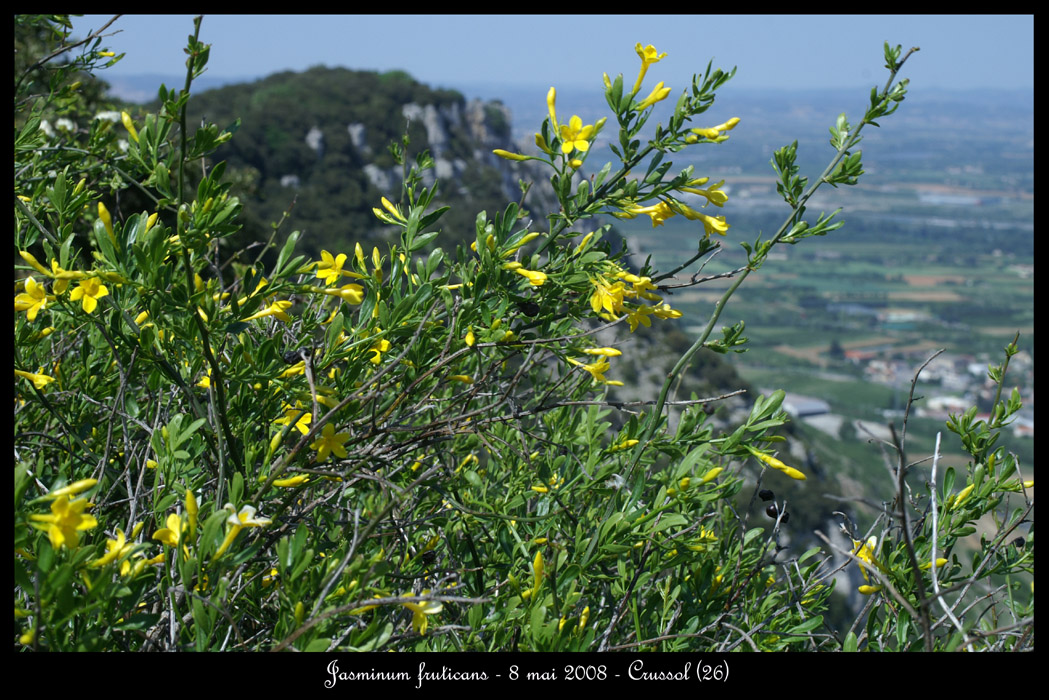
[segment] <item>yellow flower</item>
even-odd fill
[[[370,348],[368,352],[375,353],[369,359],[370,362],[374,364],[380,364],[382,353],[387,352],[391,346],[391,342],[383,338]]]
[[[561,149],[564,154],[569,154],[574,150],[578,150],[584,152],[588,151],[590,145],[589,141],[592,137],[594,132],[594,125],[583,126],[581,118],[577,116],[573,116],[568,125],[561,125],[560,130],[560,135],[563,141]]]
[[[632,334],[637,328],[640,324],[646,327],[651,327],[651,320],[647,317],[655,313],[655,308],[645,305],[641,305],[628,312],[627,318]]]
[[[581,367],[590,374],[597,381],[603,383],[607,382],[603,374],[610,369],[610,364],[606,358],[602,358],[596,362],[591,364],[585,364],[576,360],[569,358],[569,362],[573,364]]]
[[[308,425],[312,420],[312,414],[308,411],[303,410],[297,403],[295,407],[285,405],[285,416],[274,421],[276,423],[282,425],[290,425],[294,419],[294,427],[304,435],[309,433]]]
[[[698,136],[712,140],[718,139],[722,132],[733,130],[740,120],[737,116],[725,122],[710,128],[696,128],[689,130]]]
[[[642,61],[642,65],[637,79],[632,90],[632,94],[636,94],[640,89],[643,80],[650,65],[656,63],[666,57],[667,53],[659,54],[652,44],[644,47],[639,43],[637,43],[635,49]]]
[[[671,93],[671,88],[665,87],[663,82],[659,82],[648,96],[634,108],[638,111],[642,111],[655,104],[665,99]]]
[[[610,285],[602,278],[592,278],[590,282],[594,285],[595,289],[591,297],[591,307],[595,313],[599,313],[603,309],[610,313],[623,311],[624,286],[622,282],[617,282]]]
[[[324,280],[326,284],[331,285],[337,283],[344,273],[342,268],[347,258],[346,254],[340,253],[337,257],[333,257],[328,251],[322,249],[321,253],[322,259],[317,265],[316,276]]]
[[[177,547],[181,536],[181,532],[185,529],[178,514],[172,513],[166,518],[166,527],[158,530],[152,535],[152,539],[156,539],[167,546],[173,547]]]
[[[706,198],[708,202],[720,207],[728,200],[728,196],[720,189],[724,183],[724,179],[709,188],[704,189],[691,186],[680,187],[681,191],[702,196]],[[705,181],[705,178],[700,179]]]
[[[472,377],[465,375],[451,375],[447,378],[452,381],[455,381],[467,384],[472,384],[474,380]]]
[[[14,311],[20,311],[25,310],[27,313],[27,321],[34,321],[39,311],[46,308],[47,302],[55,298],[46,294],[45,288],[41,285],[37,284],[33,277],[30,276],[25,279],[25,293],[16,295],[14,302]]]
[[[278,375],[281,378],[285,378],[305,374],[305,361],[301,360],[285,370]]]
[[[554,131],[558,132],[558,127],[555,110],[556,95],[556,91],[554,87],[551,87],[548,92],[547,97],[547,101],[550,124]]]
[[[14,370],[15,375],[29,380],[33,383],[34,387],[39,390],[43,390],[47,385],[56,380],[52,377],[47,375],[31,373],[19,370]]]
[[[464,339],[465,342],[468,347],[473,347],[476,341],[475,336],[471,327],[467,332],[467,333]]]
[[[325,462],[332,452],[339,458],[346,458],[348,453],[343,445],[350,437],[349,433],[336,433],[333,423],[326,423],[323,428],[320,439],[312,443],[309,447],[318,451],[317,462]]]
[[[540,271],[530,271],[523,268],[519,268],[514,271],[527,278],[531,285],[538,287],[543,285],[547,279],[547,275]]]
[[[663,303],[653,307],[652,313],[659,318],[664,320],[672,318],[679,318],[683,315],[680,311],[672,309],[668,304]]]
[[[682,203],[675,202],[669,205],[674,211],[681,214],[690,220],[699,220],[703,222],[707,237],[712,233],[725,234],[730,226],[726,221],[724,216],[712,217],[694,210]]]
[[[265,588],[280,582],[279,581],[279,571],[275,568],[271,568],[269,575],[264,575],[261,582],[262,587]]]
[[[420,635],[424,635],[428,626],[427,616],[440,613],[443,607],[441,601],[426,600],[416,602],[404,602],[402,605],[412,611],[412,620],[413,630]],[[408,593],[404,597],[413,597],[414,593]],[[428,594],[430,590],[423,590],[422,595]]]
[[[98,277],[92,277],[79,282],[79,286],[71,292],[70,297],[72,301],[82,300],[82,308],[87,313],[92,313],[97,307],[98,299],[108,295],[108,289],[102,285]]]
[[[646,206],[642,206],[635,204],[631,204],[619,211],[612,214],[618,218],[634,219],[638,214],[646,214],[650,216],[653,227],[662,225],[666,219],[674,216],[675,211],[667,202],[661,201],[654,205]]]
[[[364,289],[361,285],[352,283],[343,286],[337,289],[323,289],[310,287],[308,290],[337,297],[351,304],[358,305],[362,303],[364,296]],[[343,274],[349,274],[344,271]]]
[[[137,143],[139,139],[137,131],[131,117],[128,112],[124,111],[121,115],[122,122],[128,132],[131,139]]]
[[[248,504],[244,506],[237,512],[233,505],[227,503],[225,509],[231,513],[226,522],[230,527],[224,540],[214,555],[215,560],[223,555],[242,529],[249,527],[261,527],[271,524],[272,520],[262,517],[256,517],[256,509]]]
[[[79,537],[78,532],[95,528],[98,524],[93,515],[86,515],[82,512],[91,505],[86,499],[75,499],[70,501],[67,494],[63,494],[51,503],[51,514],[30,514],[31,526],[47,532],[53,549],[58,549],[63,546],[74,549],[79,545]]]
[[[589,618],[590,610],[589,606],[586,606],[582,612],[580,616],[578,627],[579,630],[583,630],[586,626]]]
[[[874,551],[877,547],[878,542],[876,536],[871,536],[866,543],[854,540],[853,541],[854,548],[853,553],[857,558],[861,560],[860,568],[865,580],[869,581],[867,570],[867,566],[874,566],[882,570],[880,562],[875,558]]]
[[[106,554],[90,563],[90,568],[100,568],[126,556],[134,547],[134,543],[126,543],[125,535],[122,530],[117,529],[117,539],[107,539],[106,544]],[[125,560],[121,565],[121,575],[125,575],[130,569],[130,562]]]
[[[291,318],[285,311],[292,306],[292,301],[276,301],[262,310],[242,319],[244,321],[254,320],[270,316],[274,316],[286,323],[291,322]],[[352,287],[358,285],[348,285]]]

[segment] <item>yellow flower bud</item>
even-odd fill
[[[716,467],[711,469],[704,474],[701,479],[701,483],[705,484],[713,480],[723,471],[723,467]]]
[[[496,149],[492,152],[500,158],[515,161],[523,161],[531,159],[531,157],[520,154],[514,153],[501,149]]]
[[[971,494],[976,484],[970,484],[961,491],[954,500],[950,507],[953,509],[961,505]]]
[[[137,143],[139,139],[137,132],[131,117],[128,113],[125,111],[121,113],[121,119],[132,140]]]
[[[102,202],[98,202],[98,214],[99,218],[104,224],[106,231],[114,245],[116,244],[116,240],[111,218],[110,214],[105,206]]]
[[[27,251],[21,251],[20,249],[19,253],[24,260],[31,266],[42,274],[48,277],[53,277],[52,272],[43,267],[33,255]]]

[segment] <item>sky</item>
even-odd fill
[[[202,22],[200,40],[212,45],[208,77],[248,80],[284,70],[302,70],[319,65],[381,71],[399,69],[432,86],[459,89],[471,97],[469,87],[479,85],[583,87],[600,88],[602,72],[634,79],[640,63],[634,48],[637,43],[652,44],[668,57],[651,68],[646,83],[663,80],[678,91],[713,58],[715,67],[738,67],[734,89],[867,88],[886,79],[882,48],[884,41],[922,49],[908,61],[901,76],[911,78],[911,89],[1033,89],[1033,15],[512,15],[207,15]],[[103,45],[127,57],[100,75],[106,80],[138,74],[184,75],[184,45],[193,28],[191,15],[124,15],[110,27]],[[112,15],[87,15],[72,20],[76,37],[103,25]]]

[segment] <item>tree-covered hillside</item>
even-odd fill
[[[240,120],[237,135],[214,156],[228,161],[246,201],[245,240],[263,238],[288,209],[292,209],[283,233],[302,229],[304,248],[315,254],[326,248],[337,248],[352,240],[380,240],[382,227],[371,211],[383,196],[389,196],[400,187],[402,169],[390,151],[390,144],[402,144],[407,133],[409,160],[426,149],[435,160],[440,202],[454,205],[443,223],[447,243],[472,239],[473,217],[465,212],[502,209],[508,199],[520,200],[519,177],[527,177],[528,169],[494,158],[491,149],[510,146],[510,116],[501,103],[468,102],[460,92],[429,88],[399,70],[384,73],[317,67],[301,73],[282,72],[249,84],[232,85],[203,93],[190,104],[189,123],[199,123],[203,119],[225,126]]]

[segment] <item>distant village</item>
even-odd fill
[[[977,421],[990,419],[989,409],[994,401],[996,386],[988,377],[990,358],[945,352],[932,359],[918,377],[916,396],[922,397],[914,405],[912,415],[940,420],[963,413],[974,405],[978,406]],[[844,350],[845,359],[863,368],[863,376],[870,382],[891,387],[899,391],[900,406],[885,410],[886,418],[901,414],[917,367],[915,353],[908,359],[884,359],[889,351],[898,356],[899,348],[876,348],[868,346],[860,350]],[[1034,437],[1033,357],[1023,349],[1010,359],[1002,399],[1007,397],[1013,386],[1020,386],[1024,406],[1009,426],[1015,437]],[[833,435],[837,435],[844,418],[831,413],[830,405],[824,399],[788,393],[782,406],[789,414]],[[870,432],[880,437],[885,426],[863,423],[855,426],[859,433]]]

